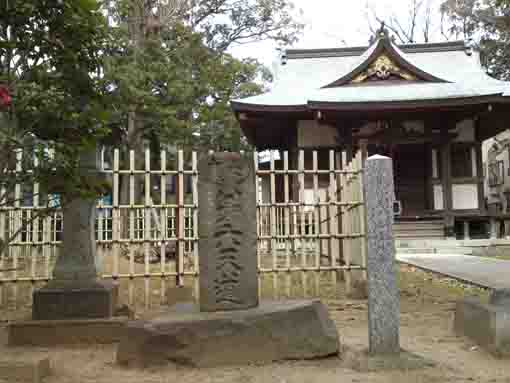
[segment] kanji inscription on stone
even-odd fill
[[[255,180],[253,161],[247,156],[227,152],[210,154],[201,159],[199,165],[199,248],[200,288],[200,311],[241,310],[258,306],[257,256]]]

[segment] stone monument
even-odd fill
[[[492,292],[488,303],[483,303],[474,298],[466,298],[457,302],[455,314],[454,325],[455,332],[459,335],[466,336],[470,338],[482,347],[497,357],[506,357],[510,356],[510,289],[500,289]]]
[[[258,306],[258,293],[257,266],[257,255],[256,220],[247,218],[256,216],[255,174],[252,160],[232,153],[213,155],[200,162],[199,171],[199,238],[200,270],[200,311],[215,311],[249,309]]]
[[[254,165],[251,158],[232,153],[219,153],[205,156],[199,162],[199,248],[200,288],[199,305],[190,304],[177,304],[164,314],[151,320],[130,322],[117,350],[117,362],[123,365],[147,366],[164,364],[172,362],[196,366],[210,366],[257,363],[288,359],[304,359],[322,357],[339,353],[339,342],[336,327],[323,304],[318,301],[259,302],[258,297],[255,178]]]
[[[367,218],[367,270],[369,333],[369,353],[374,354],[391,354],[400,352],[399,337],[399,317],[400,313],[399,294],[395,266],[395,248],[393,236],[393,205],[394,199],[393,166],[391,158],[376,155],[368,158],[365,166],[364,183]]]
[[[34,292],[32,316],[34,320],[42,320],[88,318],[110,318],[114,313],[117,301],[117,287],[111,283],[99,281],[96,266],[96,256],[95,227],[96,200],[90,199],[75,198],[64,203],[63,210],[63,244],[53,271],[53,279],[44,287]],[[85,176],[98,176],[96,152],[92,151],[81,156],[79,165]]]

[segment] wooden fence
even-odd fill
[[[344,280],[347,292],[352,287],[352,275],[355,271],[363,278],[366,254],[365,219],[362,177],[362,157],[360,152],[349,161],[346,154],[332,151],[301,151],[291,152],[253,153],[257,179],[258,270],[262,293],[269,291],[272,296],[321,296],[321,283],[325,277],[331,294],[335,296],[340,280]],[[147,149],[141,159],[132,150],[126,153],[116,150],[101,152],[101,169],[112,182],[111,198],[102,198],[97,205],[96,235],[98,247],[98,265],[104,278],[118,281],[121,286],[121,299],[127,304],[163,302],[169,286],[191,284],[198,293],[198,170],[198,156],[196,152],[152,153]],[[0,305],[30,304],[32,291],[51,278],[51,271],[60,247],[63,225],[62,214],[58,207],[50,216],[36,217],[40,209],[39,185],[17,185],[14,192],[16,202],[11,206],[0,206],[0,239],[14,237],[6,253],[0,257]]]

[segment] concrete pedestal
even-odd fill
[[[200,312],[198,306],[193,304],[182,304],[174,306],[168,313],[152,320],[131,322],[127,326],[125,334],[118,347],[117,362],[122,365],[142,367],[166,364],[170,362],[201,367],[259,363],[290,359],[308,359],[336,355],[339,351],[339,340],[335,324],[329,317],[326,307],[320,301],[287,301],[285,302],[263,302],[259,307],[240,311]]]
[[[487,304],[481,303],[474,299],[465,299],[465,300],[457,302],[454,325],[455,332],[459,335],[466,336],[496,356],[510,356],[510,307],[491,303]]]
[[[96,344],[111,344],[119,342],[122,339],[128,319],[127,317],[114,317],[103,319],[83,319],[28,321],[11,323],[7,326],[8,340],[8,346],[14,347],[23,346],[48,347],[73,345]]]
[[[34,292],[33,297],[32,320],[39,320],[81,319],[104,318],[109,318],[114,315],[118,299],[118,286],[109,282],[100,282],[80,283],[76,282],[68,283],[63,283],[56,281],[51,281],[44,287]]]

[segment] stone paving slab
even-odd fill
[[[6,355],[0,356],[0,382],[6,382],[41,383],[45,377],[49,376],[51,371],[50,362],[47,357],[33,357],[25,355],[20,355],[19,357],[15,358]]]
[[[484,288],[497,289],[510,288],[510,261],[457,254],[407,254],[397,253],[396,257],[399,262],[411,265],[421,269],[439,274]]]
[[[24,321],[11,323],[7,326],[8,340],[8,346],[34,346],[49,347],[62,345],[79,344],[109,344],[119,342],[124,334],[125,326],[129,319],[126,317],[116,317],[107,319],[71,320]]]

